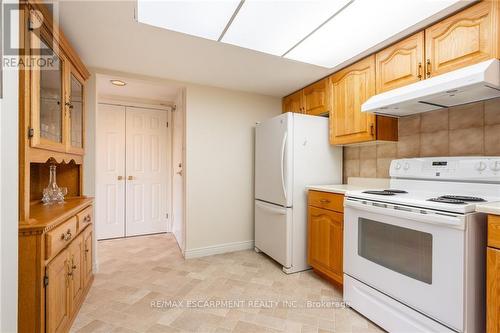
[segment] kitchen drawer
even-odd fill
[[[71,242],[77,233],[77,220],[76,216],[71,218],[51,231],[47,232],[45,239],[45,259],[49,259],[55,256],[62,249]]]
[[[309,191],[308,200],[308,205],[316,207],[326,209],[342,213],[344,212],[343,201],[344,203],[344,195],[326,192],[314,191]]]
[[[78,226],[78,230],[80,231],[84,229],[85,227],[93,222],[93,206],[89,206],[77,214]]]
[[[488,246],[491,247],[495,248],[500,249],[500,216],[494,215],[489,215],[488,220]]]

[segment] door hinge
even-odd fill
[[[169,214],[167,212],[166,214],[166,218],[168,219],[169,218]]]
[[[48,286],[49,282],[49,280],[48,276],[45,275],[44,278],[44,282],[43,280],[44,284],[44,287]]]
[[[167,129],[169,126],[169,122],[167,120],[166,125]]]
[[[33,138],[34,136],[34,129],[30,127],[28,129],[28,138]]]
[[[176,111],[177,109],[177,105],[173,105],[172,110],[172,111]]]

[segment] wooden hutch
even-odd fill
[[[20,31],[21,59],[24,64],[20,71],[19,89],[20,93],[19,104],[20,127],[19,152],[19,275],[18,332],[68,332],[93,281],[92,262],[93,198],[83,196],[83,163],[85,148],[85,83],[90,74],[52,17],[52,10],[45,5],[29,0],[20,2]],[[66,187],[68,192],[64,203],[45,205],[41,202],[43,190],[48,185],[50,164],[56,164],[57,184],[61,187]]]

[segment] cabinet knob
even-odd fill
[[[134,179],[134,177],[132,176],[128,176],[128,180],[130,181]]]
[[[124,179],[124,177],[123,176],[119,176],[118,175],[117,180],[119,180],[119,181]]]
[[[77,266],[73,264],[72,266],[72,270],[76,269],[77,267]]]

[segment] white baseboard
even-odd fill
[[[253,240],[249,241],[246,241],[222,244],[192,249],[186,249],[183,256],[187,259],[195,258],[213,255],[218,254],[233,252],[245,250],[249,250],[254,248],[254,241]]]

